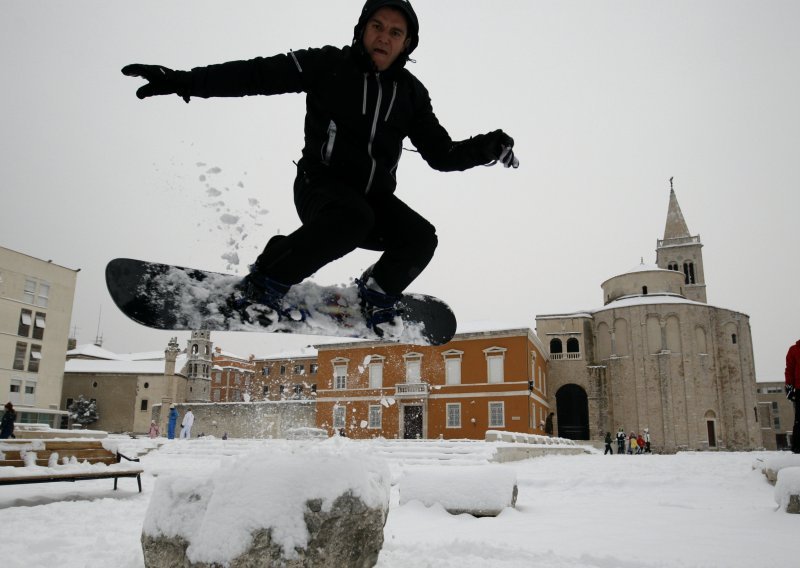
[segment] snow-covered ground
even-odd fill
[[[442,567],[655,568],[723,567],[728,568],[790,568],[800,563],[797,539],[800,529],[800,516],[778,511],[774,489],[753,464],[776,454],[768,452],[738,453],[688,453],[676,455],[606,456],[598,453],[576,456],[551,456],[498,465],[487,462],[491,447],[484,442],[468,443],[475,449],[456,460],[438,460],[435,443],[426,442],[424,455],[392,442],[348,441],[344,443],[362,446],[368,453],[386,458],[394,485],[379,567]],[[138,494],[134,479],[121,479],[116,493],[111,480],[0,487],[0,548],[3,568],[58,566],[62,568],[142,568],[140,539],[145,516],[158,476],[212,474],[223,464],[258,449],[305,445],[311,453],[318,442],[223,440],[208,439],[181,441],[120,440],[120,451],[129,455],[142,452],[144,493]],[[406,473],[478,466],[513,468],[520,488],[516,506],[491,519],[449,514],[439,505],[427,508],[416,500],[400,505],[398,486]]]

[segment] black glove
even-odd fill
[[[144,78],[148,83],[137,90],[136,95],[140,99],[158,95],[177,94],[188,103],[190,99],[190,92],[191,80],[190,73],[186,71],[177,71],[158,65],[131,64],[122,68],[122,73],[127,76]]]
[[[786,383],[785,388],[786,396],[788,400],[793,401],[795,400],[796,394],[796,390],[794,386]]]
[[[501,163],[507,168],[511,167],[518,168],[519,162],[515,156],[513,150],[514,143],[513,139],[501,130],[497,130],[483,135],[481,142],[481,149],[486,160],[492,165],[497,162]]]

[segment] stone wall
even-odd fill
[[[316,410],[315,401],[299,400],[294,401],[236,403],[183,403],[175,405],[179,414],[176,438],[179,434],[181,421],[187,410],[191,408],[195,418],[191,434],[195,439],[199,434],[212,435],[220,439],[225,433],[232,438],[286,438],[288,430],[294,428],[314,428],[316,421]],[[162,405],[153,405],[153,419],[160,423]]]

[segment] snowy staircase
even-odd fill
[[[496,445],[480,441],[430,440],[408,440],[378,439],[369,441],[371,454],[379,456],[391,461],[399,462],[406,465],[482,465],[492,461],[496,450]]]

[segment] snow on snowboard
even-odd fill
[[[287,304],[296,307],[291,313],[292,317],[263,325],[258,304],[233,307],[233,299],[240,276],[124,258],[111,260],[106,268],[106,283],[113,300],[123,313],[131,319],[148,327],[165,330],[261,331],[348,337],[423,345],[440,345],[448,342],[456,332],[456,318],[448,305],[435,297],[417,294],[405,294],[400,301],[401,315],[392,325],[383,326],[383,336],[368,328],[362,314],[356,286],[322,286],[307,281],[292,287],[286,297]]]

